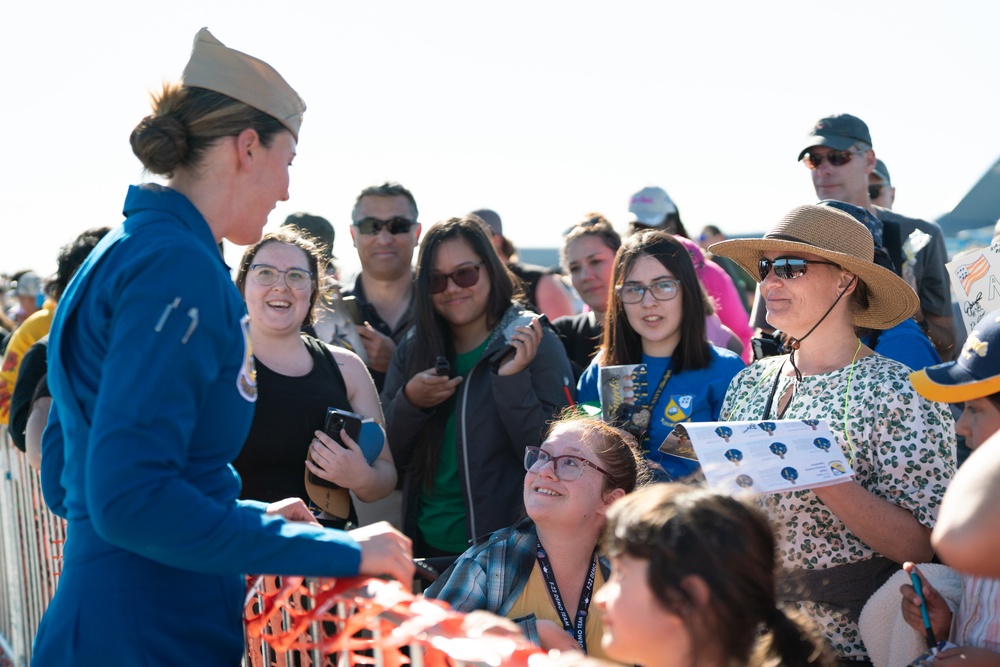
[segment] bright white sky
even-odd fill
[[[308,103],[288,201],[272,212],[269,229],[298,209],[325,215],[337,228],[336,252],[348,266],[355,257],[347,230],[353,199],[363,187],[391,178],[415,192],[424,225],[483,206],[502,215],[506,233],[518,246],[557,246],[562,231],[588,211],[601,210],[621,229],[628,221],[628,197],[646,184],[661,185],[673,196],[692,235],[711,222],[730,232],[763,231],[794,205],[815,200],[807,170],[795,160],[809,129],[820,117],[843,111],[863,117],[897,187],[896,210],[928,218],[950,210],[1000,155],[1000,39],[1000,3],[989,1],[848,0],[834,3],[797,0],[658,2],[521,1],[485,2],[284,2],[185,0],[166,2],[35,2],[11,0],[0,25],[0,56],[6,79],[0,118],[8,145],[0,169],[0,271],[53,271],[58,248],[88,226],[118,224],[126,186],[143,178],[128,144],[129,132],[148,111],[148,92],[181,74],[197,29],[207,25],[222,42],[273,64]],[[234,264],[240,251],[229,248],[226,260]]]

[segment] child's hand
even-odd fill
[[[919,571],[913,563],[907,562],[903,567],[908,574],[915,572],[920,576],[922,589],[926,601],[928,616],[936,639],[945,639],[949,636],[952,617],[952,613],[944,599]],[[913,586],[905,583],[900,589],[902,595],[901,604],[901,609],[904,620],[921,635],[925,634],[925,630],[920,607],[921,601]]]

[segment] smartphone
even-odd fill
[[[365,320],[361,310],[360,304],[354,296],[344,296],[341,300],[349,318],[355,325],[362,325]]]
[[[447,357],[443,355],[438,355],[435,361],[435,373],[439,376],[449,376],[451,372],[451,365]]]
[[[509,342],[515,333],[516,327],[529,326],[533,320],[537,318],[544,331],[545,327],[550,326],[548,320],[544,314],[538,315],[526,315],[523,310],[520,315],[512,320],[504,329],[504,337],[508,344],[504,348],[493,355],[492,360],[493,369],[499,368],[511,355],[516,354],[516,349]]]
[[[341,430],[345,430],[351,439],[357,442],[361,431],[363,417],[355,413],[335,408],[328,408],[324,427],[324,431],[329,437],[342,446],[345,446],[340,437]]]
[[[349,436],[354,440],[358,440],[362,426],[362,417],[355,413],[330,407],[327,412],[323,431],[332,439],[343,447],[345,447],[340,435],[341,430],[346,430]],[[343,488],[310,472],[308,472],[308,481],[315,485],[327,488],[336,489]]]

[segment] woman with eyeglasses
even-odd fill
[[[386,414],[388,438],[397,467],[404,473],[403,531],[414,538],[417,555],[434,557],[455,556],[466,550],[469,541],[511,524],[520,506],[521,465],[525,447],[540,444],[546,423],[572,400],[572,371],[558,336],[532,313],[524,315],[510,274],[497,256],[483,222],[473,215],[437,223],[428,230],[420,245],[415,292],[415,326],[393,355],[382,396]]]
[[[560,335],[570,359],[575,365],[574,370],[580,372],[587,367],[599,348],[608,300],[608,294],[615,253],[621,245],[621,239],[608,220],[598,213],[588,214],[585,220],[571,227],[564,235],[564,244],[559,256],[563,270],[570,276],[573,286],[582,300],[589,307],[589,311],[575,315],[560,317],[553,322],[553,326]]]
[[[362,501],[371,502],[386,496],[393,490],[397,477],[389,448],[384,446],[377,459],[369,466],[359,445],[346,434],[340,434],[343,447],[323,431],[328,408],[339,408],[383,423],[381,406],[371,377],[361,360],[352,351],[326,344],[300,331],[302,326],[310,323],[318,296],[320,263],[318,251],[311,240],[286,228],[264,236],[262,240],[245,250],[235,282],[246,303],[258,388],[254,417],[247,440],[233,464],[243,481],[241,498],[272,502],[294,497],[310,503],[305,484],[305,470],[342,488],[335,505],[318,508],[325,510],[323,525],[343,528],[347,522],[358,523],[346,489],[351,489]]]
[[[484,610],[515,620],[530,640],[545,649],[582,651],[593,657],[604,658],[602,616],[589,605],[610,575],[609,562],[597,549],[609,506],[647,481],[649,472],[630,435],[603,422],[569,411],[552,424],[542,445],[525,449],[522,497],[527,517],[467,550],[426,592],[428,597],[444,600],[460,611]]]
[[[605,366],[646,364],[646,389],[631,402],[631,416],[623,419],[623,426],[633,432],[645,457],[652,463],[657,480],[683,479],[697,470],[697,462],[662,454],[658,448],[677,423],[717,420],[730,381],[745,365],[735,353],[711,345],[706,339],[706,296],[687,250],[676,238],[663,232],[646,230],[629,237],[616,254],[601,349],[578,382],[578,398],[581,403],[601,403],[600,369]]]
[[[252,421],[257,388],[244,305],[217,246],[224,238],[242,246],[257,242],[274,204],[288,199],[289,167],[295,156],[304,103],[286,81],[265,62],[221,44],[207,29],[200,30],[180,82],[166,84],[153,100],[153,111],[131,131],[131,146],[147,171],[165,177],[165,184],[147,183],[129,188],[124,205],[125,221],[106,235],[89,255],[62,296],[49,337],[48,381],[53,401],[43,438],[41,479],[46,505],[68,521],[59,584],[34,637],[32,665],[84,667],[110,665],[239,665],[245,652],[243,615],[247,573],[292,573],[307,576],[389,575],[409,582],[414,571],[409,540],[386,524],[346,532],[320,527],[300,499],[268,503],[238,500],[241,481],[229,463],[239,454]]]
[[[735,421],[826,419],[855,474],[838,484],[761,497],[761,503],[778,533],[779,563],[783,569],[784,597],[821,626],[839,659],[846,665],[869,664],[857,623],[862,603],[905,561],[928,562],[933,555],[929,536],[945,490],[954,472],[955,425],[947,406],[921,397],[914,389],[906,366],[873,353],[856,335],[859,328],[886,329],[914,315],[919,305],[915,292],[893,272],[875,264],[872,232],[849,214],[831,207],[807,205],[792,210],[762,238],[732,240],[713,245],[710,251],[731,258],[758,277],[770,324],[792,337],[790,354],[761,360],[734,379],[726,398],[722,418]]]

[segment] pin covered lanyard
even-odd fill
[[[585,625],[594,586],[598,559],[595,551],[592,560],[590,571],[581,594],[576,615],[575,624],[571,621],[562,599],[552,571],[551,564],[544,549],[539,541],[537,545],[537,558],[540,570],[547,587],[554,606],[562,622],[564,629],[575,638],[586,655]]]
[[[637,412],[633,418],[633,423],[644,427],[646,431],[642,434],[641,443],[642,450],[648,450],[651,430],[652,411],[655,407],[665,387],[672,375],[672,368],[667,368],[652,396],[650,403],[644,406]]]

